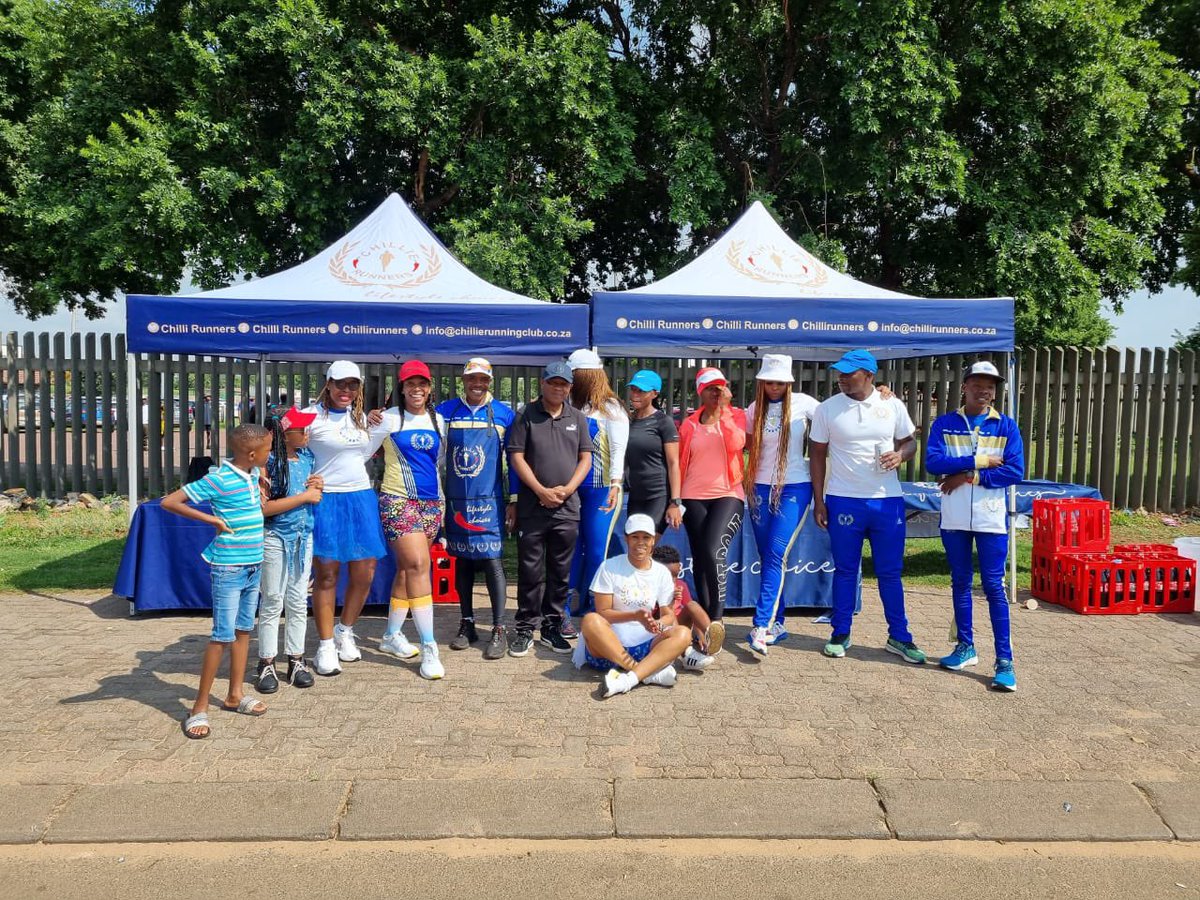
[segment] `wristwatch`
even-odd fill
[[[676,507],[682,507],[683,503],[681,498],[671,498],[669,502],[670,505]]]

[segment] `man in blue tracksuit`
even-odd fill
[[[1003,380],[995,366],[983,360],[969,367],[963,385],[964,406],[937,418],[932,426],[926,450],[926,469],[939,478],[943,496],[941,507],[941,534],[950,568],[957,638],[955,650],[940,660],[940,666],[955,671],[977,664],[972,625],[972,544],[977,548],[982,586],[988,602],[996,652],[996,671],[992,686],[995,690],[1016,691],[1016,681],[1013,669],[1008,602],[1004,582],[1008,548],[1006,488],[1021,481],[1024,475],[1023,442],[1015,420],[998,412],[992,405]]]
[[[831,624],[833,633],[823,652],[830,657],[844,657],[849,646],[864,538],[870,541],[874,567],[889,633],[884,649],[914,664],[924,664],[927,658],[914,642],[907,623],[902,578],[905,532],[904,497],[896,469],[916,454],[915,427],[902,402],[894,396],[885,399],[873,385],[878,363],[867,350],[852,350],[832,365],[842,391],[817,406],[809,432],[814,521],[828,530],[834,566]]]

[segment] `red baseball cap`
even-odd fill
[[[696,389],[698,393],[710,386],[726,386],[727,382],[723,374],[720,369],[713,367],[705,367],[698,371],[695,379]]]
[[[315,420],[318,415],[314,412],[304,412],[293,406],[280,420],[282,426],[284,430],[288,430],[309,427]]]
[[[432,378],[429,367],[423,362],[418,360],[409,360],[402,365],[399,370],[399,379],[401,383],[413,377],[420,377],[431,382]]]

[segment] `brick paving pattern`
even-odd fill
[[[879,600],[869,591],[848,658],[830,661],[819,654],[829,629],[797,616],[790,619],[793,638],[760,662],[743,644],[749,616],[731,616],[729,648],[704,675],[681,672],[676,688],[640,687],[629,695],[601,701],[597,676],[540,647],[523,659],[483,660],[482,644],[458,654],[444,646],[457,628],[457,608],[439,607],[436,614],[447,678],[437,683],[422,682],[415,666],[376,652],[384,619],[370,614],[358,627],[365,659],[306,691],[282,687],[261,720],[212,711],[213,736],[206,741],[185,740],[178,726],[192,700],[210,619],[193,613],[126,617],[127,603],[117,598],[5,596],[10,631],[9,684],[0,736],[0,784],[106,784],[152,782],[344,781],[359,779],[765,778],[1043,780],[1194,782],[1200,780],[1200,615],[1087,618],[1049,607],[1013,610],[1019,694],[997,696],[986,689],[992,666],[985,606],[977,606],[981,666],[964,674],[912,666],[880,650],[886,637]],[[949,591],[910,588],[909,609],[915,637],[932,657],[948,651]]]

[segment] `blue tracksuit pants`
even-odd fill
[[[778,512],[770,509],[771,485],[755,484],[755,491],[758,502],[750,516],[760,558],[760,587],[753,618],[754,627],[769,627],[776,621],[782,623],[784,618],[783,588],[787,559],[807,518],[812,496],[812,483],[785,484],[781,490]]]
[[[989,533],[942,529],[941,534],[951,572],[953,603],[958,640],[974,646],[972,589],[973,574],[972,543],[978,551],[979,569],[983,588],[988,604],[997,659],[1012,659],[1009,606],[1005,586],[1005,571],[1008,549],[1008,535],[1004,533]]]
[[[890,637],[900,641],[911,641],[905,610],[902,577],[905,536],[905,510],[903,497],[868,499],[830,496],[826,497],[829,536],[834,564],[832,626],[832,635],[850,634],[854,611],[864,538],[870,541],[874,568]]]
[[[608,501],[609,487],[581,486],[578,490],[580,501],[580,523],[575,556],[573,561],[570,585],[579,592],[579,613],[591,610],[593,606],[589,593],[592,581],[600,565],[608,557],[608,550],[623,502],[623,492],[619,492],[614,510],[605,513],[601,509]]]

